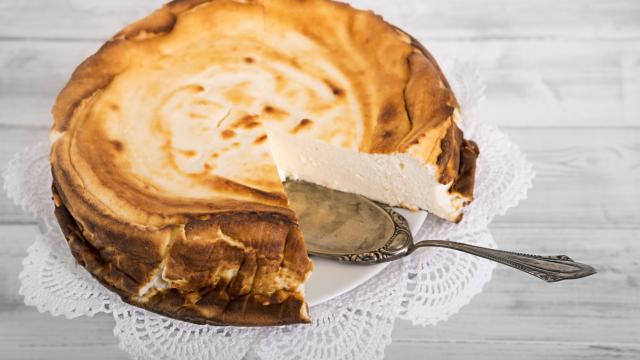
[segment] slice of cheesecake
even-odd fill
[[[423,209],[449,221],[460,221],[463,207],[472,200],[472,193],[453,180],[444,176],[437,163],[421,157],[412,155],[411,151],[403,153],[384,154],[366,153],[331,145],[319,140],[294,135],[275,126],[271,126],[267,131],[272,156],[276,162],[281,179],[302,180],[340,191],[360,194],[368,198],[391,205],[414,210]],[[478,153],[477,147],[472,142],[465,142],[459,150],[463,173],[458,173],[458,178],[473,177],[475,159]]]
[[[278,325],[310,321],[302,288],[312,268],[295,213],[290,207],[278,172],[300,178],[396,205],[427,210],[453,222],[461,218],[463,205],[472,200],[476,147],[464,138],[456,123],[458,103],[433,57],[416,41],[375,14],[328,0],[175,0],[118,33],[76,69],[54,104],[51,157],[56,214],[74,256],[93,276],[130,303],[167,316],[198,323],[234,325]]]

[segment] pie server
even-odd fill
[[[462,243],[443,240],[427,240],[414,243],[407,221],[403,216],[388,206],[354,194],[337,191],[303,181],[286,181],[285,187],[291,206],[299,216],[300,227],[304,234],[306,247],[309,254],[332,259],[342,262],[365,265],[392,261],[411,254],[416,249],[422,247],[440,247],[460,251],[494,261],[530,274],[548,282],[554,282],[585,277],[597,273],[593,267],[574,261],[566,255],[550,256],[531,255],[480,247]]]

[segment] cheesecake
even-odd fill
[[[285,178],[300,179],[343,191],[357,193],[391,205],[426,210],[448,221],[460,221],[465,206],[472,201],[478,147],[466,138],[458,125],[459,107],[452,90],[433,57],[416,40],[373,13],[328,0],[175,0],[117,33],[75,70],[54,103],[50,155],[56,216],[74,257],[99,281],[132,305],[184,321],[214,325],[267,326],[310,322],[303,286],[312,269],[295,212],[291,209],[282,182]]]

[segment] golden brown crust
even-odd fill
[[[409,66],[411,70],[411,77],[405,89],[405,101],[407,112],[412,123],[412,130],[403,140],[398,148],[411,152],[413,147],[427,156],[427,162],[433,161],[433,156],[437,156],[434,164],[438,165],[439,181],[442,185],[451,184],[450,193],[459,195],[467,204],[473,200],[476,161],[479,154],[479,150],[476,144],[464,138],[463,132],[458,126],[456,119],[460,111],[458,102],[444,74],[430,52],[415,38],[411,37],[411,42],[418,52],[411,55],[408,59]],[[430,137],[426,144],[439,144],[428,153],[420,148],[420,142],[426,137]],[[458,222],[463,218],[461,213],[454,221]]]
[[[247,254],[225,243],[221,245],[227,249],[222,250],[209,242],[197,244],[176,241],[167,255],[168,279],[180,280],[187,276],[191,278],[184,285],[156,291],[144,299],[139,296],[138,291],[162,261],[143,261],[147,256],[144,251],[134,251],[118,252],[118,260],[114,261],[107,248],[98,248],[84,236],[83,231],[61,200],[56,206],[55,214],[72,253],[76,260],[104,285],[121,296],[124,301],[163,315],[190,322],[215,325],[264,326],[282,325],[309,321],[307,306],[301,294],[279,290],[269,296],[256,296],[250,292],[252,285],[243,283],[263,280],[255,272],[262,271],[270,275],[266,265],[270,262],[286,262],[302,276],[310,269],[301,235],[296,226],[288,233],[282,249],[270,241],[255,244],[257,240],[271,239],[273,237],[251,237],[254,233],[242,231],[239,235],[249,238],[254,244],[245,244],[253,247]],[[224,215],[223,228],[233,235],[235,226],[243,229],[252,216],[266,219],[251,224],[259,227],[271,224],[273,214],[245,214]],[[238,262],[238,276],[231,281],[220,280],[212,285],[209,277],[213,271],[210,265],[218,263],[223,259],[227,262]],[[188,232],[205,224],[212,225],[212,220],[188,224]],[[53,191],[54,197],[60,197],[54,181]],[[283,260],[278,257],[278,253],[284,253]],[[108,234],[112,240],[120,237]],[[135,244],[135,239],[129,238],[130,244]]]
[[[371,13],[354,10],[348,5],[322,0],[262,0],[239,2],[228,0],[176,0],[120,31],[75,70],[52,109],[53,117],[51,158],[57,216],[74,256],[91,274],[130,303],[178,319],[200,323],[243,325],[276,325],[309,321],[303,297],[299,290],[311,269],[295,214],[290,210],[273,166],[254,170],[270,176],[238,179],[215,174],[215,161],[205,164],[203,172],[185,175],[184,188],[198,187],[189,196],[179,197],[134,173],[130,147],[141,145],[108,136],[114,115],[124,111],[117,101],[120,76],[148,55],[158,69],[174,60],[166,49],[179,43],[175,36],[196,36],[194,24],[210,28],[207,17],[219,11],[245,11],[243,21],[269,10],[273,21],[293,22],[297,18],[308,20],[294,22],[300,33],[327,48],[342,47],[345,35],[352,38],[353,51],[367,55],[360,65],[339,51],[335,65],[353,84],[326,76],[322,82],[332,97],[329,103],[348,107],[349,101],[360,102],[363,121],[360,139],[348,126],[327,136],[340,137],[345,130],[353,133],[344,146],[356,145],[362,151],[374,153],[406,152],[435,169],[440,183],[451,187],[449,192],[467,202],[472,201],[477,145],[464,139],[455,119],[459,105],[437,63],[421,44]],[[240,133],[260,130],[260,120],[256,114],[245,114],[221,135],[230,148],[240,148]],[[291,116],[289,110],[266,104],[259,116],[279,122]],[[296,71],[304,71],[304,59],[291,59],[277,52],[264,52]],[[308,132],[321,126],[319,119],[296,119],[292,132]],[[206,89],[191,83],[171,94],[190,100]],[[182,171],[175,157],[168,156],[164,165],[176,172]],[[251,132],[253,145],[264,145],[267,135]],[[242,102],[244,91],[238,90],[225,94],[234,102]],[[154,123],[152,131],[166,137],[166,128]],[[243,57],[245,65],[260,63],[253,55]],[[193,150],[178,149],[183,158],[195,157]],[[175,146],[168,140],[160,149],[168,153]],[[212,106],[203,99],[195,99],[194,106]],[[327,29],[317,26],[328,18],[333,22]],[[191,120],[206,117],[200,113],[189,113]],[[186,70],[201,65],[181,62]],[[202,198],[195,195],[210,190],[211,196]],[[207,155],[216,160],[222,154],[215,152]],[[327,104],[313,103],[318,109]]]
[[[466,198],[473,199],[474,187],[475,182],[476,164],[480,151],[478,146],[475,142],[468,140],[463,140],[463,144],[459,151],[460,157],[457,177],[454,181],[451,191],[460,194]]]

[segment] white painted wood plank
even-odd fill
[[[508,222],[514,224],[530,225],[535,224],[551,224],[560,228],[568,225],[594,228],[603,227],[638,226],[640,222],[640,154],[640,128],[621,129],[601,128],[547,128],[513,129],[509,128],[504,130],[527,156],[532,163],[537,174],[527,199],[517,207],[509,211],[506,218],[496,218],[496,223]]]
[[[606,359],[637,360],[640,355],[640,347],[631,345],[572,344],[540,343],[523,341],[515,342],[508,341],[490,342],[479,342],[471,340],[453,342],[449,341],[435,342],[428,340],[413,342],[408,342],[401,340],[394,340],[386,350],[385,355],[385,360],[430,359],[462,359],[485,360],[511,360],[515,359],[522,360],[557,359],[568,360],[601,360]]]
[[[509,128],[505,130],[532,162],[537,175],[528,199],[515,208],[510,210],[507,217],[496,218],[498,224],[508,223],[526,226],[549,226],[562,227],[567,225],[589,227],[621,227],[638,226],[640,222],[640,172],[640,128],[617,129],[601,128]],[[14,153],[40,139],[46,139],[47,129],[5,127],[0,130],[0,169],[4,169],[6,163]],[[0,221],[29,221],[30,218],[7,201],[3,192],[0,196]]]
[[[578,41],[559,42],[539,41],[516,42],[499,40],[478,42],[442,41],[424,41],[436,56],[470,60],[476,63],[487,85],[487,97],[478,114],[481,120],[505,126],[547,127],[586,126],[628,126],[640,127],[640,40],[615,42],[595,41],[584,42]],[[50,121],[50,109],[58,92],[65,84],[74,68],[102,44],[96,41],[84,42],[0,41],[0,65],[3,70],[0,79],[0,124],[8,124],[49,127]]]
[[[71,320],[40,313],[34,308],[23,308],[19,311],[0,313],[0,354],[3,359],[12,360],[42,359],[55,360],[85,360],[89,359],[112,360],[131,360],[128,354],[118,348],[117,340],[113,333],[114,321],[112,315],[100,314],[92,318],[79,318]]]
[[[19,287],[19,282],[18,275],[22,268],[21,260],[26,256],[26,248],[35,240],[38,230],[36,225],[13,225],[9,226],[3,225],[0,228],[0,241],[2,245],[0,248],[0,313],[11,312],[24,306],[22,298],[18,293]]]
[[[18,274],[22,269],[21,261],[26,255],[26,249],[34,240],[38,230],[36,225],[0,226],[0,359],[126,359],[126,354],[117,348],[117,341],[113,334],[114,321],[111,315],[98,315],[92,318],[84,317],[72,320],[40,313],[34,308],[25,306],[22,297],[18,294],[19,284]]]
[[[480,119],[505,126],[543,126],[548,127],[563,126],[640,126],[640,41],[619,42],[603,41],[485,41],[453,42],[431,41],[427,39],[423,42],[434,54],[472,61],[479,68],[479,72],[486,84],[486,100],[478,113]]]
[[[95,0],[91,1],[75,0],[37,0],[23,1],[1,0],[0,5],[0,36],[7,38],[75,39],[105,39],[111,36],[128,24],[147,15],[167,1],[161,0],[139,0],[135,1],[121,0]]]
[[[12,42],[0,41],[0,66],[2,73],[0,80],[0,124],[9,124],[13,125],[49,127],[51,123],[50,110],[58,93],[66,83],[76,66],[98,49],[102,42]]]
[[[523,228],[499,226],[492,226],[492,234],[501,248],[528,253],[552,255],[566,254],[576,260],[593,265],[598,270],[597,274],[585,279],[548,284],[530,276],[499,265],[493,275],[492,281],[486,286],[483,292],[458,314],[435,327],[416,327],[407,322],[398,322],[393,334],[394,339],[415,342],[424,340],[442,342],[483,342],[492,343],[506,341],[530,343],[596,344],[600,343],[640,345],[640,267],[640,245],[637,240],[640,228],[628,229],[592,229],[546,226],[538,228]]]
[[[125,358],[124,354],[116,348],[116,340],[113,336],[113,318],[109,315],[71,320],[40,313],[34,308],[26,307],[23,302],[23,298],[18,294],[19,284],[18,275],[22,268],[21,262],[26,255],[26,249],[34,240],[38,230],[35,225],[21,225],[17,226],[0,226],[0,287],[0,359],[40,359],[44,358],[59,359],[82,359],[93,358],[108,359]]]
[[[429,0],[356,0],[351,2],[361,8],[373,9],[395,24],[420,35],[436,38],[556,38],[603,39],[637,38],[640,34],[637,20],[640,16],[640,4],[633,0],[566,0],[559,3],[553,0],[525,1],[501,0],[473,1],[457,0],[443,1]],[[37,0],[23,1],[1,0],[0,5],[0,36],[19,38],[29,37],[42,38],[82,38],[101,39],[109,36],[130,22],[147,14],[165,1],[159,0],[119,0],[101,1]]]

